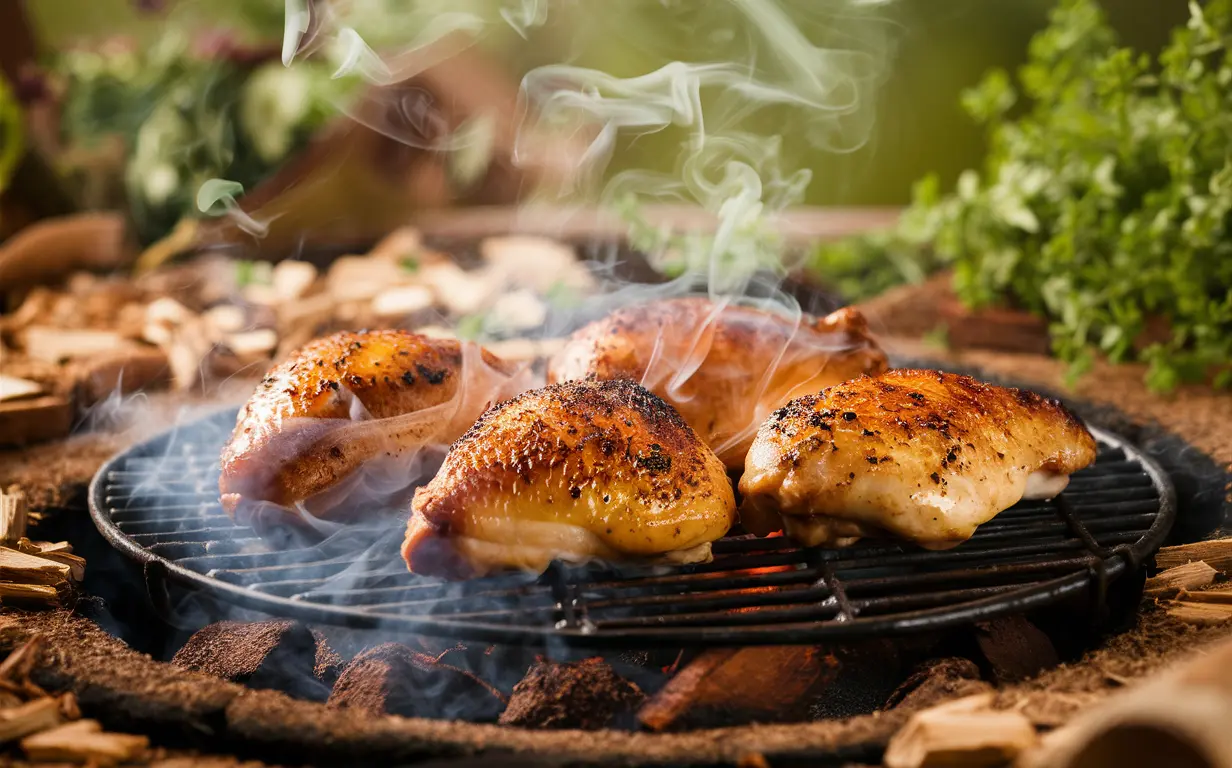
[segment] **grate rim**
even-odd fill
[[[1096,465],[1075,475],[1070,488],[1053,502],[1023,502],[983,526],[969,542],[941,553],[873,542],[846,549],[801,549],[785,539],[727,538],[715,543],[715,562],[696,566],[552,566],[540,578],[519,574],[448,584],[406,573],[395,553],[402,523],[387,523],[389,533],[373,549],[360,528],[349,551],[344,540],[275,553],[250,530],[233,524],[217,504],[217,459],[237,412],[229,408],[153,437],[114,456],[98,470],[89,488],[90,513],[101,534],[121,552],[143,566],[152,592],[163,582],[177,583],[247,609],[317,624],[390,629],[478,642],[595,647],[700,646],[815,643],[824,640],[906,634],[955,626],[1039,608],[1096,589],[1100,600],[1107,585],[1151,556],[1167,536],[1176,515],[1176,492],[1161,467],[1118,435],[1092,428],[1101,450]],[[331,568],[357,581],[340,589]],[[359,547],[380,563],[367,569]]]

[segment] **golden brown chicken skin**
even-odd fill
[[[445,339],[432,339],[405,331],[386,330],[357,333],[346,332],[313,341],[270,371],[241,410],[231,440],[223,451],[220,487],[224,507],[234,515],[244,507],[265,503],[287,507],[312,499],[320,500],[310,512],[329,518],[361,466],[372,470],[365,482],[395,490],[414,481],[413,461],[425,447],[440,446],[440,451],[465,430],[489,403],[516,393],[525,382],[520,370],[474,345]]]
[[[1049,498],[1063,491],[1071,474],[1095,461],[1096,443],[1081,421],[1056,401],[1027,391],[990,385],[965,376],[929,370],[893,370],[878,378],[864,377],[790,402],[762,425],[748,455],[740,490],[744,497],[740,516],[746,528],[761,534],[780,529],[805,545],[848,545],[864,535],[887,533],[932,549],[946,549],[967,540],[980,525],[1024,498]]]
[[[571,382],[534,390],[492,407],[452,446],[437,476],[415,492],[411,519],[402,552],[409,568],[417,573],[456,577],[477,575],[505,567],[542,571],[553,558],[575,561],[596,558],[613,561],[646,558],[683,562],[708,561],[711,542],[725,535],[735,518],[734,493],[721,462],[667,403],[630,380]]]
[[[758,425],[774,410],[793,398],[865,374],[885,371],[887,358],[869,334],[862,314],[848,307],[819,320],[807,315],[789,317],[750,307],[715,303],[706,298],[694,297],[659,301],[623,308],[579,330],[549,363],[548,382],[590,378],[635,380],[673,405],[730,468],[740,469]]]

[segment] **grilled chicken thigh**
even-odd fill
[[[970,377],[927,370],[893,370],[878,378],[865,377],[792,401],[762,425],[751,448],[739,486],[744,498],[740,516],[746,528],[763,535],[779,528],[804,545],[848,545],[863,536],[886,533],[913,541],[928,549],[947,549],[969,538],[980,525],[1024,498],[1051,498],[1066,488],[1069,475],[1095,461],[1096,442],[1081,422],[1057,402],[1026,391],[981,383]]]
[[[543,570],[553,558],[577,561],[595,558],[610,560],[649,558],[689,563],[710,560],[710,543],[726,534],[735,517],[734,493],[722,464],[671,406],[632,381],[573,382],[537,389],[490,408],[451,448],[438,475],[415,493],[403,555],[412,572],[456,577],[481,574],[503,567]]]
[[[438,463],[447,445],[465,431],[489,403],[515,394],[528,382],[519,369],[473,345],[393,330],[336,334],[312,342],[269,372],[240,413],[232,438],[223,453],[220,486],[224,508],[249,523],[251,514],[275,504],[280,510],[301,505],[314,517],[330,517],[339,499],[348,495],[348,508],[360,510],[365,499],[385,498],[410,486],[432,447]]]
[[[886,368],[886,357],[868,333],[864,318],[854,309],[843,309],[819,320],[806,315],[792,318],[750,307],[716,303],[704,298],[682,298],[626,307],[578,331],[548,365],[548,382],[590,378],[635,380],[673,405],[730,469],[740,469],[758,425],[775,409],[795,397],[868,373],[879,373]]]

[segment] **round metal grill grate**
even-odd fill
[[[1074,476],[1066,492],[1051,502],[1023,502],[983,526],[971,540],[950,551],[932,552],[873,541],[845,549],[803,549],[784,538],[730,537],[714,544],[714,562],[697,566],[554,565],[542,576],[511,574],[451,584],[409,574],[398,553],[405,517],[377,526],[350,527],[316,543],[271,542],[232,522],[218,505],[218,457],[236,417],[230,410],[181,427],[117,455],[100,470],[90,488],[90,511],[100,531],[120,550],[155,573],[243,607],[315,623],[390,628],[463,640],[528,644],[556,642],[593,647],[807,643],[831,638],[898,634],[957,625],[1039,607],[1091,589],[1100,589],[1150,556],[1166,536],[1175,516],[1175,495],[1167,476],[1154,462],[1117,437],[1094,429],[1101,448],[1096,464]]]

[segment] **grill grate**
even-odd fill
[[[101,532],[121,551],[145,565],[148,577],[165,577],[250,609],[316,623],[391,628],[463,640],[531,644],[558,642],[589,647],[803,643],[839,637],[897,634],[956,625],[1039,607],[1093,589],[1100,600],[1105,586],[1155,552],[1176,515],[1172,484],[1155,463],[1115,436],[1095,430],[1101,451],[1095,465],[1075,475],[1065,493],[1051,502],[1023,502],[981,527],[971,540],[950,551],[930,552],[873,541],[846,549],[803,549],[784,538],[730,537],[714,544],[714,561],[696,566],[572,565],[554,563],[544,575],[510,574],[451,584],[407,573],[399,555],[403,523],[344,528],[320,542],[271,541],[233,523],[217,503],[218,457],[236,414],[230,410],[181,427],[115,456],[95,477],[90,494],[91,513]]]

